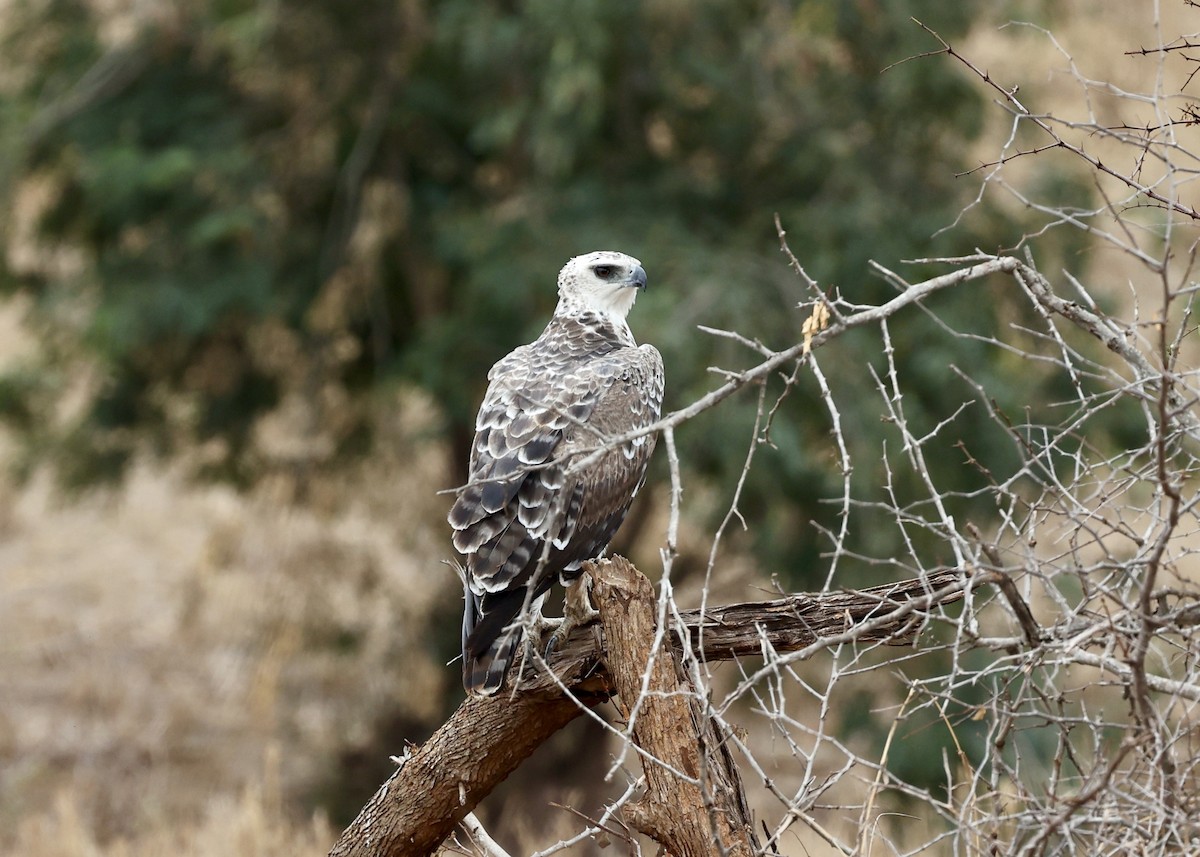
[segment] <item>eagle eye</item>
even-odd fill
[[[612,279],[616,272],[615,266],[609,265],[595,265],[592,269],[595,274],[600,278],[604,280],[608,280]]]

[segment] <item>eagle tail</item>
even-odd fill
[[[468,693],[474,696],[489,696],[494,694],[503,686],[506,675],[513,660],[515,648],[520,638],[519,632],[514,631],[505,634],[493,641],[486,651],[478,655],[464,653],[463,666],[463,683]]]
[[[526,589],[522,587],[510,591],[477,595],[467,587],[465,593],[465,605],[462,634],[463,668],[463,684],[468,693],[477,696],[490,696],[502,687],[518,644],[522,638],[522,626],[513,623],[521,614],[525,605]],[[541,598],[537,598],[530,607],[539,611]]]

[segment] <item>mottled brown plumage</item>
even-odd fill
[[[468,483],[461,489],[449,515],[455,548],[464,555],[467,585],[463,626],[463,685],[474,694],[494,693],[502,684],[520,638],[519,620],[525,608],[535,609],[556,578],[568,584],[578,577],[581,562],[599,556],[615,534],[642,483],[655,442],[654,434],[607,447],[598,459],[573,473],[572,467],[612,438],[652,423],[659,417],[663,395],[663,370],[660,354],[650,345],[637,346],[624,318],[645,282],[645,273],[637,259],[605,250],[571,259],[558,275],[560,300],[553,318],[537,340],[514,350],[491,369],[489,386],[478,415]]]

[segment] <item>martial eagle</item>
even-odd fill
[[[578,580],[582,563],[601,555],[615,534],[643,483],[656,435],[646,434],[615,445],[608,441],[655,422],[660,415],[664,386],[662,357],[652,345],[637,345],[625,319],[648,279],[639,261],[620,252],[600,251],[570,259],[558,275],[559,303],[547,327],[535,341],[517,348],[493,366],[477,419],[468,477],[449,514],[455,548],[464,555],[466,589],[462,636],[464,686],[471,694],[489,695],[501,687],[521,637],[521,619],[529,609],[540,615],[541,602],[557,577],[568,587]]]

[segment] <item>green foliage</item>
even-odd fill
[[[966,201],[953,177],[982,121],[981,98],[945,63],[926,59],[883,68],[931,47],[913,14],[950,39],[965,33],[985,4],[802,2],[471,2],[342,4],[311,0],[286,4],[184,3],[177,19],[154,19],[127,45],[106,48],[87,4],[57,0],[19,5],[4,46],[20,73],[0,112],[28,118],[29,133],[5,150],[10,189],[35,178],[54,182],[54,202],[36,215],[40,242],[84,251],[84,270],[72,278],[38,270],[6,271],[4,281],[35,296],[38,320],[66,353],[99,367],[88,408],[37,448],[54,454],[72,483],[116,475],[140,443],[170,455],[207,439],[222,444],[207,473],[251,481],[271,464],[256,447],[254,425],[289,393],[308,403],[312,431],[329,431],[334,455],[366,449],[363,420],[321,404],[328,384],[359,393],[401,378],[426,386],[444,409],[450,437],[465,438],[491,362],[538,331],[554,304],[553,275],[567,256],[608,246],[642,257],[652,285],[632,319],[639,336],[664,350],[670,379],[667,406],[680,406],[713,385],[705,367],[748,365],[752,354],[694,331],[697,322],[732,329],[781,348],[798,339],[806,296],[775,250],[773,215],[778,212],[810,274],[859,302],[884,300],[891,286],[865,277],[866,263],[1007,245],[1021,227],[983,209],[952,233],[934,237]],[[824,541],[810,521],[834,527],[840,479],[817,389],[804,375],[781,406],[741,502],[763,563],[798,580],[812,579]],[[956,364],[1012,395],[997,404],[1016,410],[1041,379],[1024,368],[1021,387],[1005,381],[1013,371],[979,342],[949,337],[937,321],[914,310],[890,329],[914,425],[926,431],[974,393],[946,368]],[[880,453],[889,435],[871,371],[886,372],[874,333],[842,338],[828,369],[855,457],[855,488],[870,497],[884,482]],[[680,430],[681,457],[692,474],[728,497],[750,440],[755,394],[748,392]],[[976,404],[939,437],[935,466],[939,483],[961,491],[957,513],[985,516],[993,511],[966,496],[984,477],[964,463],[967,453],[997,474],[1012,469],[1015,454]],[[983,285],[939,298],[933,311],[950,327],[991,335],[1022,316],[1016,305],[980,304]],[[0,385],[0,411],[18,428],[51,423],[53,394],[32,398],[16,377]],[[854,545],[878,556],[896,552],[895,536],[863,509],[853,520]],[[889,447],[901,502],[918,500],[924,489],[899,458],[894,432]],[[269,356],[283,326],[289,359]]]
[[[11,72],[0,92],[0,182],[14,200],[30,185],[50,184],[51,202],[0,222],[4,243],[31,233],[48,258],[81,258],[79,266],[18,265],[0,257],[0,289],[30,294],[46,360],[0,377],[0,419],[25,440],[24,469],[50,459],[68,486],[118,478],[137,450],[196,455],[197,473],[247,483],[273,467],[326,467],[370,449],[370,422],[351,404],[400,381],[422,385],[441,408],[460,466],[489,365],[538,332],[553,308],[556,269],[574,254],[612,247],[642,258],[652,281],[630,320],[638,337],[662,349],[669,379],[667,407],[681,407],[715,385],[707,367],[744,368],[757,356],[731,342],[696,332],[696,324],[732,329],[781,349],[800,339],[807,295],[777,249],[776,212],[795,252],[818,282],[860,304],[887,300],[892,286],[867,275],[867,264],[1011,246],[1027,227],[981,206],[955,230],[939,234],[972,196],[973,184],[954,180],[983,121],[982,99],[948,63],[932,58],[893,64],[933,47],[911,15],[954,40],[991,7],[981,2],[797,2],[580,0],[393,2],[179,2],[126,43],[109,45],[89,3],[59,0],[13,4],[0,49]],[[1018,453],[952,366],[980,381],[1015,424],[1049,418],[1045,402],[1073,400],[1063,378],[951,331],[1009,339],[1035,320],[992,283],[946,292],[888,327],[913,433],[925,435],[965,402],[973,402],[924,449],[955,520],[984,522],[997,511],[977,490],[1017,467]],[[750,545],[764,568],[799,588],[824,579],[825,530],[837,530],[841,481],[827,413],[811,375],[803,371],[781,404],[739,501]],[[926,488],[906,459],[876,383],[888,373],[877,331],[855,331],[818,354],[841,412],[856,497],[878,500],[889,482],[897,503],[928,514]],[[752,438],[758,391],[747,390],[677,431],[689,499],[707,497],[711,519],[725,514]],[[273,457],[262,450],[255,427],[284,401],[303,403],[303,431],[320,437],[309,459]],[[912,782],[937,783],[946,733],[931,714],[926,732],[902,737],[892,765]],[[866,505],[851,511],[849,550],[903,563],[905,547],[884,511]],[[1054,198],[1077,203],[1089,193],[1063,173],[1043,177]],[[841,565],[840,586],[881,576],[878,566]],[[949,561],[925,532],[913,541],[924,561]],[[1125,430],[1119,412],[1087,439]],[[1038,251],[1068,256],[1079,249],[1062,243]],[[785,389],[775,378],[765,394],[769,406]],[[938,271],[902,268],[912,281]]]

